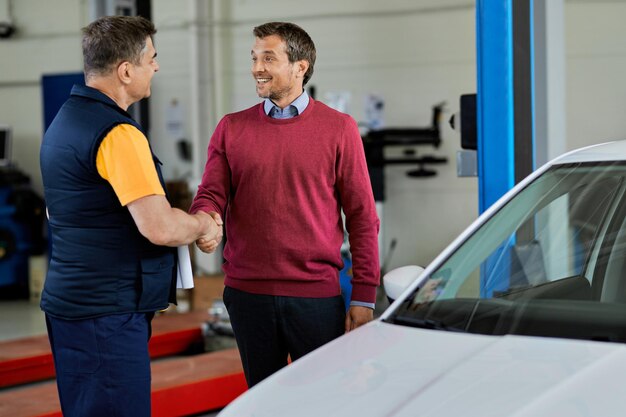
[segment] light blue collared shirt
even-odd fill
[[[264,100],[264,110],[265,114],[273,118],[280,119],[286,119],[294,117],[302,114],[307,107],[309,103],[309,96],[307,92],[303,90],[303,93],[297,98],[288,106],[284,109],[281,109],[277,106],[268,98]]]

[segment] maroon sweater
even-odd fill
[[[353,264],[352,300],[374,303],[379,279],[378,232],[379,226],[360,135],[356,124],[352,118],[312,99],[302,115],[289,119],[272,119],[264,113],[262,103],[243,111],[227,115],[219,123],[210,141],[207,162],[202,180],[190,211],[216,211],[224,217],[227,241],[224,250],[225,285],[244,291],[260,294],[309,297],[328,297],[340,294],[339,271],[343,266],[340,251],[344,236],[341,209],[345,212]]]

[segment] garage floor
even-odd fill
[[[26,301],[12,301],[4,300],[0,302],[0,316],[3,320],[0,320],[0,340],[8,340],[35,335],[46,334],[46,329],[44,316],[39,307],[38,303]]]
[[[37,302],[31,302],[27,300],[0,300],[0,341],[4,341],[31,336],[46,334],[46,329],[44,315]],[[196,417],[213,417],[217,415],[217,411],[212,413],[196,415]],[[13,388],[1,388],[0,392],[10,390]]]

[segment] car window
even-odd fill
[[[626,317],[626,203],[624,195],[626,184],[626,166],[621,163],[580,164],[555,166],[530,184],[489,219],[431,274],[421,287],[404,302],[391,317],[410,317],[418,324],[429,323],[426,327],[441,328],[492,334],[532,334],[549,336],[591,338],[596,325],[601,338],[612,340],[622,336],[606,335],[608,322],[612,322],[616,309],[625,309],[619,316]],[[587,317],[589,328],[567,333],[558,328],[575,324],[580,317]],[[626,330],[623,337],[626,342]]]

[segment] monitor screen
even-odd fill
[[[0,125],[0,166],[5,166],[10,164],[11,160],[11,128],[4,125]]]

